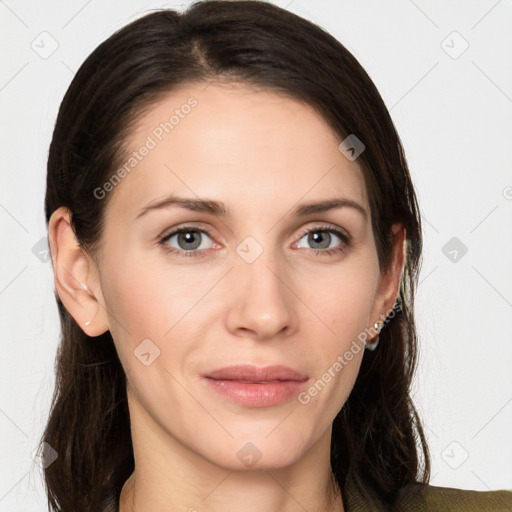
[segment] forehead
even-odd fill
[[[123,164],[126,172],[113,191],[110,208],[121,209],[127,214],[151,201],[172,193],[190,196],[217,198],[228,204],[238,205],[240,211],[251,208],[253,212],[290,206],[302,199],[307,200],[336,196],[348,197],[364,205],[368,204],[362,171],[357,161],[348,161],[338,149],[340,140],[324,119],[311,106],[272,91],[258,90],[241,83],[206,84],[187,84],[165,96],[139,117],[132,133],[126,142],[128,149]]]

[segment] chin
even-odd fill
[[[232,471],[276,469],[288,466],[295,462],[307,451],[307,447],[300,443],[298,439],[296,444],[290,437],[286,438],[278,436],[271,440],[272,433],[269,438],[265,438],[266,434],[256,437],[245,437],[239,440],[233,438],[223,446],[218,446],[214,453],[210,453],[208,458],[216,464]]]

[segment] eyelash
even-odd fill
[[[207,230],[198,228],[194,226],[185,226],[177,229],[161,238],[158,243],[158,244],[162,246],[166,252],[178,255],[184,257],[201,257],[205,256],[205,250],[199,250],[188,251],[171,248],[166,242],[175,235],[185,232],[197,232],[205,234],[211,238],[210,234]],[[350,244],[351,237],[348,235],[332,227],[319,225],[305,230],[299,235],[299,240],[311,232],[326,232],[333,233],[341,239],[342,243],[341,247],[330,249],[308,249],[316,254],[325,255],[332,255],[344,252]]]

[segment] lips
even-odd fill
[[[270,407],[289,402],[307,385],[308,376],[298,371],[283,365],[276,365],[259,368],[253,365],[245,364],[221,368],[202,375],[203,381],[208,387],[230,401],[246,407]]]
[[[262,367],[261,368],[250,364],[241,364],[221,368],[205,373],[203,377],[216,380],[229,381],[236,381],[248,383],[269,383],[283,381],[296,381],[301,382],[308,379],[307,375],[284,365],[277,365]]]

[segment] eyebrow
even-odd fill
[[[208,213],[216,216],[225,218],[230,215],[229,209],[222,202],[214,200],[187,198],[170,195],[158,201],[154,201],[142,208],[136,217],[137,219],[152,211],[163,209],[174,206],[192,211]],[[346,207],[354,209],[360,213],[366,221],[368,218],[367,210],[361,205],[352,199],[344,198],[334,198],[326,200],[307,203],[300,205],[293,210],[292,215],[301,217],[316,213],[320,213],[335,209]]]

